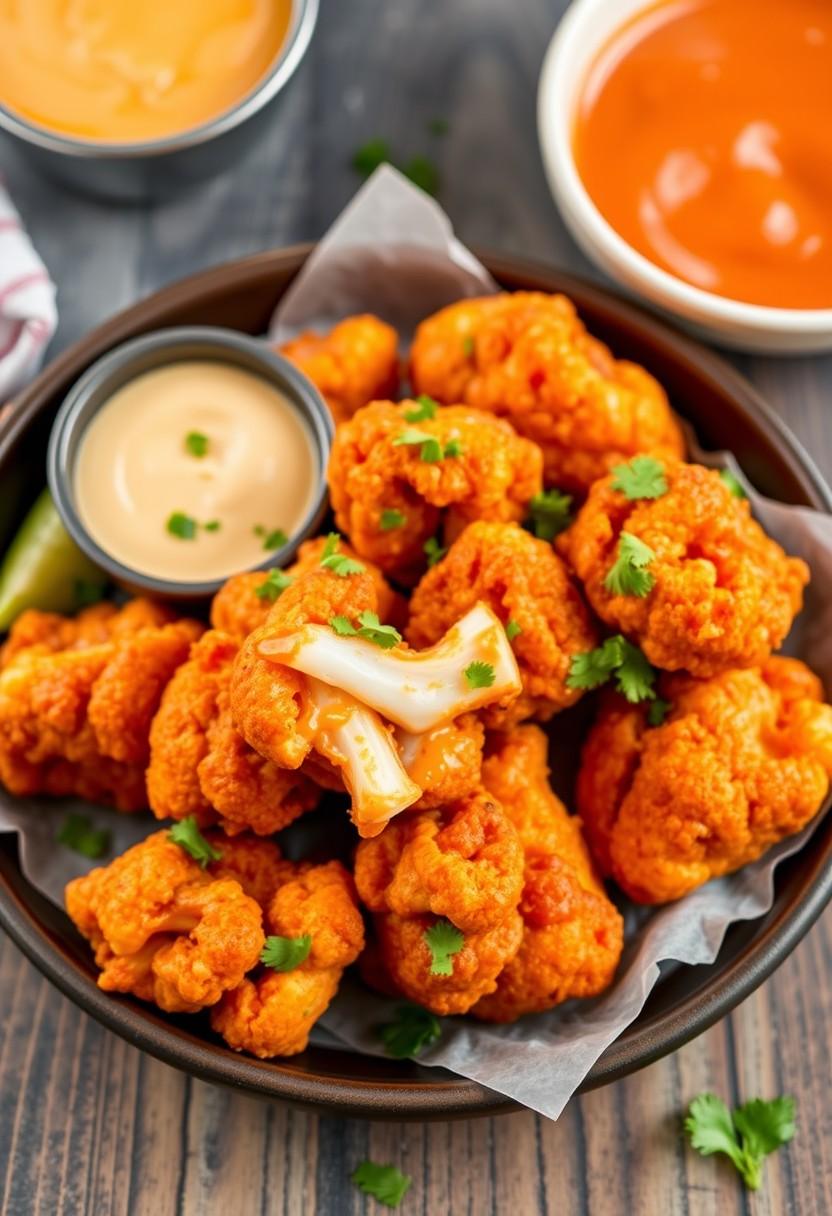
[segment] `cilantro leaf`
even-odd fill
[[[264,581],[255,588],[255,593],[258,598],[268,600],[273,603],[277,600],[282,593],[293,581],[292,577],[279,568],[271,569]]]
[[[395,1020],[380,1027],[379,1034],[389,1056],[398,1059],[414,1058],[433,1043],[440,1038],[442,1032],[439,1020],[429,1011],[415,1004],[404,1004],[395,1010]]]
[[[402,641],[401,635],[392,625],[382,625],[376,612],[366,611],[360,613],[358,619],[361,627],[358,631],[358,635],[372,642],[383,649],[390,649]]]
[[[390,509],[389,508],[381,510],[380,521],[380,527],[382,531],[389,531],[397,529],[403,526],[407,523],[407,518],[405,514],[397,509]]]
[[[360,1191],[373,1197],[379,1202],[391,1208],[397,1207],[412,1183],[412,1179],[404,1174],[391,1164],[382,1165],[366,1160],[359,1164],[351,1176],[351,1180]]]
[[[461,441],[457,438],[453,438],[444,446],[443,455],[446,458],[459,458],[463,453],[463,447]]]
[[[592,651],[573,655],[566,682],[568,688],[590,690],[606,683],[615,672],[617,689],[631,703],[655,699],[654,684],[657,673],[640,650],[629,642],[621,635],[616,635],[605,640],[603,644]]]
[[[655,582],[655,578],[646,568],[655,557],[655,552],[636,536],[623,530],[619,538],[617,559],[605,577],[604,584],[605,589],[614,595],[629,595],[643,597],[648,594]]]
[[[732,496],[742,499],[747,498],[747,493],[738,478],[728,469],[723,469],[718,473],[721,479],[729,490]]]
[[[758,1189],[761,1183],[763,1158],[790,1141],[795,1133],[795,1104],[792,1098],[783,1096],[770,1100],[754,1099],[737,1108],[731,1113],[723,1101],[714,1095],[705,1093],[691,1101],[684,1125],[693,1147],[704,1156],[722,1151],[732,1161],[749,1189]]]
[[[209,862],[218,860],[222,857],[222,853],[208,842],[202,834],[198,826],[196,817],[191,815],[174,824],[168,832],[169,840],[178,845],[204,868]]]
[[[196,537],[197,529],[197,521],[192,517],[182,512],[174,512],[169,517],[166,523],[166,528],[169,533],[179,539],[186,540],[191,540]]]
[[[424,544],[423,549],[427,558],[427,564],[429,568],[433,567],[444,557],[447,552],[447,548],[441,546],[435,537],[431,537]]]
[[[402,167],[402,171],[409,180],[428,194],[434,196],[438,193],[440,181],[439,172],[434,162],[427,157],[419,155],[414,157]]]
[[[505,626],[505,632],[509,642],[513,641],[518,635],[522,633],[522,628],[514,619],[509,619]]]
[[[355,151],[351,159],[352,167],[363,176],[368,177],[383,163],[390,162],[390,149],[388,143],[379,137],[369,140]]]
[[[393,440],[393,446],[418,446],[420,450],[420,459],[425,462],[437,462],[443,458],[443,449],[438,439],[426,432],[416,429],[407,429]]]
[[[462,344],[463,352],[466,358],[470,358],[474,355],[475,349],[475,341],[473,335],[466,335],[462,340]]]
[[[616,687],[629,703],[637,703],[643,700],[651,700],[655,698],[653,686],[657,674],[640,649],[621,637],[620,642],[621,651],[616,673]]]
[[[536,494],[528,503],[529,511],[527,525],[538,539],[551,541],[569,525],[572,496],[553,489]]]
[[[422,394],[417,398],[418,408],[405,411],[404,417],[408,422],[415,423],[421,421],[433,419],[435,416],[439,407],[439,403],[426,394]]]
[[[431,955],[432,960],[430,968],[430,975],[451,975],[453,971],[453,957],[463,948],[465,938],[462,932],[447,919],[440,919],[422,934]]]
[[[310,952],[313,938],[309,935],[303,935],[295,938],[280,936],[267,936],[259,958],[262,963],[277,972],[288,972],[293,970],[306,960]]]
[[[217,519],[206,522],[203,526],[204,530],[211,533],[219,531],[221,528],[221,522]]]
[[[667,493],[668,487],[663,464],[651,456],[637,456],[627,463],[616,465],[612,470],[614,477],[611,484],[613,489],[623,493],[628,500],[649,499],[656,499]]]
[[[111,841],[111,833],[105,829],[97,829],[86,815],[70,813],[64,819],[58,831],[56,838],[59,843],[90,859],[98,859],[109,849]]]
[[[207,454],[209,446],[209,440],[207,436],[199,432],[191,431],[185,436],[185,445],[187,452],[197,458],[202,458]]]
[[[338,546],[341,539],[339,533],[330,533],[327,538],[320,562],[321,566],[342,577],[365,572],[365,566],[358,561],[338,552]]]
[[[647,715],[648,724],[652,727],[660,726],[664,721],[668,712],[672,707],[671,703],[658,697],[650,703]]]
[[[342,615],[337,615],[330,618],[329,625],[338,636],[357,636],[358,630],[346,616]]]
[[[495,681],[495,674],[494,667],[489,663],[481,661],[474,661],[465,668],[463,673],[469,688],[474,689],[491,687]]]
[[[288,536],[284,530],[278,528],[269,532],[264,539],[262,547],[266,550],[276,550],[284,547],[288,542]]]

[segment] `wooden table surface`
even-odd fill
[[[355,1193],[347,1177],[362,1158],[394,1162],[415,1180],[399,1211],[427,1216],[556,1213],[560,1216],[827,1216],[832,1209],[832,1109],[829,1028],[832,1023],[832,915],[827,913],[778,972],[731,1016],[684,1049],[637,1075],[573,1102],[556,1125],[526,1113],[493,1119],[430,1125],[375,1124],[326,1118],[265,1104],[188,1079],[140,1053],[93,1022],[50,987],[7,940],[0,940],[0,1212],[5,1216],[220,1214],[298,1216],[386,1211]],[[588,271],[558,220],[543,178],[535,133],[535,86],[543,51],[565,3],[558,0],[325,0],[312,49],[263,142],[241,167],[172,205],[120,210],[48,188],[2,143],[0,168],[58,285],[61,319],[55,350],[83,334],[92,324],[170,280],[212,263],[322,234],[358,184],[348,162],[353,150],[370,137],[385,136],[397,158],[431,155],[442,171],[441,198],[462,239]],[[768,1160],[764,1191],[747,1196],[722,1159],[703,1159],[684,1148],[679,1119],[687,1100],[705,1088],[733,1101],[791,1091],[798,1098],[799,1132],[791,1147]],[[832,359],[739,361],[813,453],[827,477],[832,475],[832,436],[825,397],[832,389]],[[446,136],[428,133],[432,118],[448,120]]]

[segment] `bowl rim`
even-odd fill
[[[258,375],[292,402],[303,417],[316,451],[318,466],[318,486],[302,521],[285,544],[246,572],[264,571],[288,561],[302,542],[310,537],[321,521],[328,502],[326,473],[334,432],[333,418],[318,390],[302,372],[261,338],[218,326],[177,326],[150,331],[120,343],[95,360],[70,387],[55,417],[47,448],[47,483],[65,528],[81,550],[95,563],[107,571],[113,581],[175,600],[200,600],[216,594],[227,578],[189,581],[163,578],[132,569],[100,545],[93,537],[77,510],[73,473],[79,452],[71,453],[77,430],[82,435],[91,420],[78,421],[88,401],[104,387],[105,395],[94,408],[96,414],[111,397],[106,391],[112,383],[114,392],[130,381],[129,368],[155,352],[170,356],[159,360],[159,368],[179,362],[183,346],[200,348],[186,356],[190,359],[222,361]],[[239,363],[233,356],[245,356]]]
[[[350,1077],[319,1077],[305,1073],[290,1061],[251,1061],[185,1030],[129,998],[116,998],[101,991],[80,963],[28,905],[18,889],[27,885],[5,846],[0,846],[0,923],[35,966],[67,996],[112,1031],[164,1062],[210,1081],[330,1113],[369,1118],[427,1119],[491,1115],[520,1109],[519,1104],[476,1083],[439,1069],[410,1065],[413,1074],[405,1079],[377,1081]],[[794,903],[767,918],[761,932],[698,988],[672,1008],[636,1021],[604,1051],[579,1088],[579,1093],[615,1081],[677,1049],[719,1020],[764,981],[796,946],[832,898],[832,867],[820,851],[810,854],[811,874]],[[767,427],[818,508],[832,513],[832,493],[808,453],[752,385],[720,357],[615,292],[541,262],[474,249],[497,280],[524,280],[529,288],[572,291],[623,320],[637,320],[642,333],[672,344],[675,356],[734,396],[742,414]],[[16,408],[0,419],[0,463],[38,412],[40,399],[53,392],[82,358],[82,368],[146,324],[158,325],[158,311],[229,290],[229,271],[238,283],[266,280],[279,271],[298,271],[315,246],[310,243],[259,254],[203,271],[171,285],[104,322],[57,357],[17,399]]]
[[[783,308],[756,304],[718,295],[696,287],[654,263],[628,243],[603,216],[582,181],[575,162],[572,139],[574,111],[590,63],[612,36],[635,16],[656,6],[653,0],[573,0],[552,36],[544,57],[537,93],[537,121],[545,174],[551,190],[570,228],[573,224],[580,234],[579,242],[588,254],[596,250],[614,275],[625,284],[643,292],[648,299],[692,321],[738,327],[761,334],[808,337],[821,337],[832,334],[832,308]]]
[[[103,160],[136,159],[171,154],[202,145],[233,130],[258,113],[287,85],[306,53],[317,23],[320,0],[291,0],[292,8],[289,29],[275,59],[263,75],[241,98],[212,118],[171,135],[138,141],[96,141],[53,131],[21,115],[0,100],[0,129],[24,142],[48,151],[85,160]]]

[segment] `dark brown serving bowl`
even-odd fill
[[[315,1047],[288,1061],[260,1062],[235,1054],[211,1036],[203,1021],[164,1017],[135,1000],[110,996],[97,989],[91,954],[66,917],[35,891],[20,872],[14,836],[0,835],[0,923],[42,972],[73,1000],[109,1028],[168,1063],[210,1081],[229,1084],[259,1096],[306,1104],[329,1112],[372,1117],[443,1118],[509,1111],[515,1105],[500,1095],[442,1070]],[[693,423],[704,447],[731,449],[759,491],[783,501],[832,511],[832,496],[809,457],[746,381],[721,359],[606,291],[546,267],[511,258],[483,255],[482,260],[505,288],[564,292],[573,298],[590,329],[619,353],[644,364],[664,383],[676,408]],[[228,264],[171,286],[109,321],[51,363],[0,422],[0,547],[27,503],[13,496],[12,486],[29,485],[32,498],[43,484],[46,444],[52,420],[68,388],[96,358],[120,342],[155,328],[184,325],[219,325],[262,334],[275,305],[311,251],[305,245]],[[832,898],[832,815],[816,829],[810,845],[777,868],[774,906],[763,919],[732,925],[713,965],[669,969],[656,985],[640,1017],[602,1055],[584,1082],[585,1090],[616,1080],[679,1047],[729,1012],[783,961]]]

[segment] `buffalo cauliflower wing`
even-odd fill
[[[330,492],[337,523],[358,553],[403,583],[413,583],[426,566],[425,547],[442,525],[446,539],[453,539],[471,520],[519,521],[526,515],[528,501],[541,490],[541,454],[536,445],[518,436],[508,423],[484,412],[456,404],[440,409],[409,400],[398,404],[379,400],[359,411],[336,435],[329,463]]]
[[[165,831],[153,834],[110,863],[70,882],[66,890],[66,908],[77,928],[92,943],[100,973],[97,984],[106,991],[130,992],[168,1012],[194,1012],[218,1001],[225,991],[237,987],[258,959],[264,942],[261,908],[234,879],[209,875]]]
[[[460,301],[427,318],[417,329],[410,355],[410,374],[415,393],[423,393],[444,402],[460,402],[507,417],[519,433],[538,443],[543,451],[546,483],[581,495],[616,463],[643,452],[665,457],[683,457],[685,448],[681,431],[660,384],[639,365],[613,357],[607,347],[589,335],[566,296],[519,291]]]
[[[820,681],[798,660],[773,657],[760,668],[732,670],[703,680],[681,673],[661,677],[658,694],[670,706],[662,725],[650,727],[644,706],[632,706],[613,694],[605,698],[584,746],[577,788],[578,807],[596,862],[633,900],[654,905],[680,898],[713,877],[727,874],[754,860],[780,840],[799,831],[814,816],[827,796],[832,765],[832,708],[823,703]]]
[[[223,996],[211,1013],[212,1026],[234,1050],[243,1050],[262,1058],[297,1054],[305,1049],[311,1029],[336,994],[343,970],[357,958],[364,945],[363,923],[350,874],[337,860],[317,866],[284,864],[278,883],[264,910],[268,934],[291,939],[309,938],[309,953],[292,971],[271,971],[265,966]]]
[[[493,1022],[510,1022],[526,1014],[541,1012],[571,998],[596,996],[607,988],[613,979],[623,945],[623,919],[608,898],[592,862],[577,818],[571,816],[550,788],[546,738],[541,729],[527,724],[506,735],[493,737],[482,769],[485,786],[501,803],[518,832],[525,851],[524,882],[519,908],[524,934],[518,951],[500,973],[495,991],[483,997],[472,1010],[474,1016]]]
[[[392,327],[370,313],[345,318],[324,335],[307,331],[282,346],[279,351],[300,369],[316,386],[326,401],[336,424],[342,423],[369,401],[395,396],[399,382],[398,335]]]
[[[809,572],[803,560],[787,556],[751,517],[749,501],[734,496],[717,471],[691,464],[669,463],[662,468],[667,490],[652,498],[629,499],[615,486],[616,476],[597,481],[573,525],[556,542],[582,582],[590,605],[605,623],[640,646],[651,663],[668,670],[685,670],[703,677],[734,667],[758,665],[783,642],[800,607]]]
[[[425,574],[412,595],[406,637],[418,649],[434,643],[478,601],[489,605],[512,635],[512,644],[524,689],[509,707],[490,706],[482,713],[486,726],[503,727],[530,717],[545,721],[558,711],[574,704],[582,693],[566,685],[572,656],[593,649],[597,638],[582,599],[565,566],[549,543],[534,538],[515,524],[478,522],[470,524],[452,545],[446,556]]]

